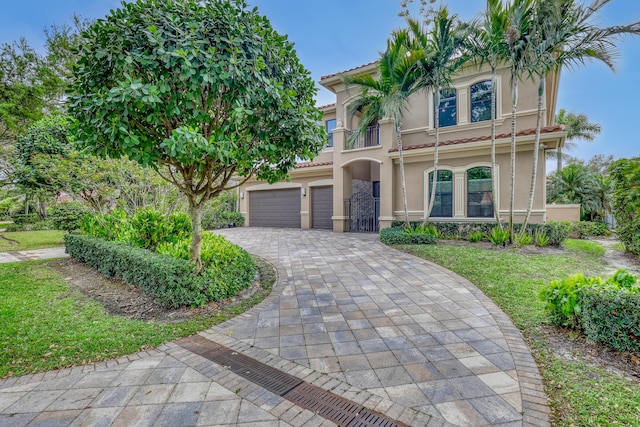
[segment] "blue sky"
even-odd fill
[[[315,81],[319,80],[320,76],[340,71],[373,61],[385,47],[387,37],[393,29],[401,27],[404,22],[397,15],[400,0],[325,0],[321,2],[294,0],[247,0],[250,5],[258,6],[260,12],[268,17],[278,32],[285,34],[294,42],[301,61],[310,70]],[[640,156],[640,139],[636,127],[640,121],[640,38],[629,38],[619,43],[620,54],[615,75],[603,64],[591,63],[574,70],[563,70],[557,107],[578,113],[584,113],[593,121],[602,124],[603,131],[594,143],[581,142],[570,154],[587,160],[595,154],[612,154],[616,157]],[[100,18],[120,4],[119,0],[24,0],[5,4],[0,19],[0,43],[10,42],[24,35],[34,47],[40,47],[44,41],[43,29],[53,23],[62,24],[75,12],[86,18]],[[605,9],[598,22],[604,25],[622,24],[640,20],[640,2],[636,0],[613,0]],[[484,9],[485,0],[447,0],[450,9],[465,19],[473,18]],[[317,97],[319,105],[333,103],[334,96],[322,88]]]

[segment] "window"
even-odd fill
[[[336,119],[330,119],[325,122],[326,132],[327,130],[328,136],[328,147],[333,147],[333,135],[332,131],[336,128]]]
[[[467,170],[467,217],[475,217],[486,218],[493,217],[492,173],[490,167],[477,167]]]
[[[489,79],[475,84],[470,87],[471,98],[470,111],[471,122],[477,122],[491,120],[491,97],[492,83]]]
[[[457,124],[457,98],[456,100],[457,93],[455,89],[451,88],[447,89],[440,90],[439,117],[439,127],[443,127],[452,126]],[[434,115],[434,123],[435,121],[435,113]]]
[[[446,170],[438,170],[438,177],[436,185],[436,193],[432,211],[430,217],[452,217],[452,212],[453,200],[452,195],[453,191],[453,175],[452,171]],[[430,201],[433,179],[433,172],[429,172],[429,192],[426,196],[428,201]]]

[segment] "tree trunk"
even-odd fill
[[[406,184],[404,164],[403,157],[402,145],[401,124],[397,118],[394,123],[395,127],[396,134],[399,154],[399,163],[401,175],[401,188],[403,200],[404,215],[405,221],[405,227],[409,228],[410,226],[408,215],[408,206],[406,190]]]
[[[495,172],[496,168],[496,116],[497,112],[496,103],[496,68],[492,66],[492,80],[491,103],[491,165],[492,187],[494,217],[499,227],[501,227],[501,222],[500,222],[498,201],[496,176]]]
[[[536,125],[536,131],[534,143],[533,164],[532,170],[531,183],[527,210],[520,233],[521,237],[525,234],[527,225],[530,218],[533,205],[537,176],[537,172],[539,153],[540,138],[542,119],[543,96],[545,87],[545,80],[542,76],[539,83],[538,94],[537,118]]]
[[[518,90],[517,77],[512,75],[512,108],[511,121],[512,119],[511,139],[510,180],[510,194],[509,217],[509,243],[512,244],[514,235],[514,224],[513,219],[514,211],[515,189],[515,171],[516,149],[516,119],[518,96]]]
[[[428,224],[428,223],[435,200],[438,174],[439,152],[439,108],[440,100],[439,85],[436,89],[436,94],[434,98],[434,103],[435,107],[434,114],[435,141],[434,148],[434,160],[433,181],[431,187],[432,187],[429,196],[429,201],[425,217],[424,224]],[[427,176],[427,184],[429,180]]]
[[[41,219],[45,219],[47,217],[46,204],[46,200],[39,199],[39,215]]]
[[[556,152],[557,158],[557,167],[556,172],[560,172],[562,169],[562,162],[563,164],[562,158],[563,154],[562,153],[562,148],[559,146],[557,149],[557,154]]]
[[[196,265],[195,273],[198,274],[203,268],[201,257],[202,233],[202,205],[196,205],[189,203],[189,212],[192,224],[192,241],[190,249],[190,258]]]

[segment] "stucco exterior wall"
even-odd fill
[[[580,204],[546,204],[546,217],[547,221],[565,221],[576,222],[580,221]]]

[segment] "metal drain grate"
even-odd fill
[[[283,372],[198,335],[194,335],[177,341],[180,346],[229,369],[233,372],[278,395],[333,422],[342,427],[406,427],[406,425],[390,419],[380,414],[373,412],[361,405],[318,387],[305,382],[298,378]]]
[[[278,395],[282,396],[303,382],[300,379],[255,360],[224,346],[217,344],[198,335],[193,336],[177,341],[182,347],[202,356],[220,365],[227,367],[233,372]]]

